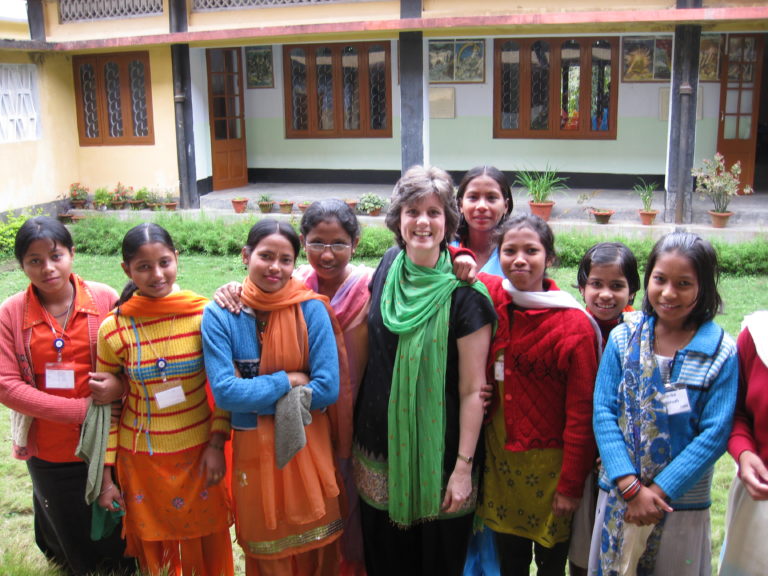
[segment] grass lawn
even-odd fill
[[[58,576],[59,572],[48,567],[35,544],[32,524],[31,483],[24,464],[10,457],[10,440],[8,410],[0,406],[0,501],[0,574],[19,576]],[[717,320],[733,337],[737,335],[744,315],[758,309],[768,309],[768,277],[723,277],[721,281],[721,294],[725,302],[725,311]],[[210,297],[217,286],[231,280],[241,280],[246,273],[239,257],[185,256],[180,257],[178,282],[181,286]],[[734,471],[734,465],[729,456],[725,455],[718,462],[714,481],[712,518],[713,566],[717,567],[717,559],[723,538],[725,512],[728,491]],[[105,282],[120,291],[126,279],[119,265],[119,257],[106,257],[78,254],[75,259],[75,270],[85,278]],[[0,300],[26,287],[29,282],[14,261],[0,264]],[[576,270],[572,268],[552,269],[551,274],[561,288],[578,295],[575,288]],[[643,294],[638,294],[635,304],[639,308]],[[242,557],[238,547],[234,545],[236,557]],[[242,561],[237,572],[242,573]]]

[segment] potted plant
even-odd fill
[[[98,187],[94,192],[94,199],[93,203],[95,209],[100,210],[106,210],[110,203],[111,199],[111,195],[109,191],[106,187]]]
[[[146,204],[149,192],[146,187],[140,187],[136,192],[133,198],[129,199],[128,202],[133,210],[138,210],[146,206]]]
[[[608,224],[612,215],[615,214],[615,211],[607,208],[599,207],[588,204],[588,203],[601,193],[597,190],[593,191],[588,193],[583,193],[578,196],[577,201],[578,204],[585,204],[584,208],[595,220],[596,224]]]
[[[554,192],[562,191],[568,189],[565,184],[566,178],[558,176],[557,171],[553,169],[547,164],[544,171],[540,172],[526,171],[521,171],[517,173],[514,184],[524,188],[530,199],[529,206],[532,213],[540,216],[543,220],[547,221],[551,214],[555,202],[550,198]]]
[[[110,204],[113,209],[118,210],[123,208],[126,202],[131,196],[132,190],[124,185],[119,181],[112,191],[110,200]]]
[[[713,210],[708,211],[712,220],[712,226],[716,228],[725,227],[732,213],[727,209],[733,197],[741,192],[743,194],[753,194],[753,189],[748,186],[742,187],[740,180],[741,166],[739,160],[728,169],[725,164],[725,160],[722,154],[716,153],[713,160],[705,159],[701,168],[694,168],[691,172],[696,180],[695,190],[702,197],[709,197],[713,203]]]
[[[232,206],[235,213],[242,213],[246,212],[248,203],[248,199],[246,197],[238,196],[239,197],[232,198],[231,201]]]
[[[362,195],[358,201],[357,206],[360,211],[371,216],[378,216],[386,204],[385,198],[377,194],[369,192]]]
[[[312,203],[312,201],[306,200],[299,202],[298,207],[299,209],[302,213],[306,211],[306,210]]]
[[[278,204],[280,213],[287,214],[291,214],[293,206],[293,202],[287,199],[282,199],[284,200],[280,200]]]
[[[154,190],[150,190],[147,195],[146,204],[149,209],[154,211],[159,209],[161,202],[162,198],[158,192]]]
[[[69,185],[69,197],[72,207],[76,209],[80,209],[84,208],[87,202],[89,190],[88,187],[78,182],[76,182]]]
[[[264,193],[259,196],[258,201],[259,208],[262,213],[271,213],[273,206],[273,201],[271,195],[267,193]]]
[[[652,225],[659,211],[652,209],[652,204],[654,197],[654,192],[658,184],[655,182],[646,183],[643,178],[640,178],[640,182],[634,185],[633,189],[640,197],[642,204],[642,208],[639,212],[642,225]]]
[[[172,192],[166,192],[165,201],[162,203],[166,210],[171,211],[176,211],[178,203],[178,199],[173,196]]]

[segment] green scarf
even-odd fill
[[[434,269],[413,264],[403,251],[395,258],[385,281],[381,299],[381,312],[385,328],[399,336],[388,409],[388,476],[389,516],[394,523],[407,527],[415,521],[433,519],[439,516],[442,496],[445,424],[444,394],[448,333],[452,293],[460,286],[466,285],[454,276],[449,255],[443,250]],[[481,282],[476,282],[471,286],[488,297],[488,291]]]

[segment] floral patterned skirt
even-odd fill
[[[124,520],[125,532],[142,540],[156,541],[165,540],[182,540],[204,536],[227,528],[232,522],[231,509],[223,483],[206,488],[205,476],[200,472],[200,463],[205,445],[179,453],[150,455],[119,450],[116,463],[118,479],[126,506],[126,513]]]
[[[571,518],[556,517],[551,510],[562,464],[562,450],[555,449],[532,450],[524,452],[513,452],[504,449],[501,443],[491,443],[489,434],[486,440],[486,459],[481,500],[478,504],[477,513],[488,527],[496,532],[510,534],[530,539],[546,547],[569,540],[571,528]]]

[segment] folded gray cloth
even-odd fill
[[[306,434],[304,428],[312,422],[312,417],[309,410],[311,404],[312,390],[306,386],[298,386],[292,388],[288,393],[277,401],[275,415],[275,451],[277,467],[280,469],[284,468],[294,455],[306,445]]]
[[[97,406],[91,402],[81,429],[80,440],[74,454],[86,462],[88,469],[85,497],[86,504],[90,504],[98,498],[100,493],[111,419],[111,408],[110,404]]]

